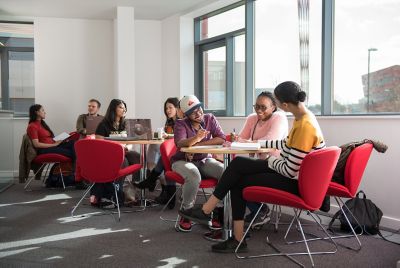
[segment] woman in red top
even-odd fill
[[[27,129],[27,133],[32,141],[33,145],[37,150],[37,154],[51,153],[55,153],[63,155],[68,157],[72,159],[74,164],[75,160],[74,141],[69,141],[65,142],[53,140],[54,134],[44,120],[46,115],[43,106],[39,104],[35,104],[30,107],[29,112],[29,123]]]

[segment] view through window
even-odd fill
[[[0,48],[1,70],[1,90],[0,109],[14,111],[14,116],[27,116],[29,107],[34,103],[35,98],[34,83],[34,65],[33,30],[33,24],[27,23],[4,23],[0,22]]]
[[[400,112],[400,19],[399,15],[400,1],[383,0],[379,1],[356,1],[336,0],[335,5],[334,82],[334,102],[333,109],[335,114],[394,113]]]

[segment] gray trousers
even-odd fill
[[[223,173],[224,169],[224,165],[220,162],[212,158],[206,158],[204,162],[198,161],[189,162],[182,160],[177,161],[172,164],[172,170],[178,173],[184,178],[185,182],[182,188],[182,193],[183,201],[182,205],[184,209],[187,209],[193,207],[202,177],[211,177],[219,180]]]

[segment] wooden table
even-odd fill
[[[275,149],[267,148],[263,148],[256,150],[251,150],[233,149],[229,147],[215,146],[193,146],[191,147],[186,147],[180,148],[180,152],[191,153],[198,153],[219,154],[223,154],[223,159],[224,169],[226,169],[230,161],[233,154],[241,154],[264,153],[269,153],[275,151]],[[228,192],[223,201],[224,207],[224,221],[223,232],[212,232],[205,234],[205,238],[209,240],[216,241],[222,241],[226,240],[230,237],[232,237],[232,220],[231,203],[230,192]]]
[[[142,181],[146,179],[147,169],[147,145],[153,144],[160,145],[165,141],[163,139],[145,140],[125,140],[117,139],[113,140],[112,138],[107,139],[113,141],[120,143],[121,144],[131,145],[129,144],[136,145],[140,145],[140,164],[142,165],[142,169],[140,171],[140,181]],[[145,196],[145,189],[141,189],[141,195],[140,199],[141,201],[141,205],[144,207],[151,205],[151,204],[150,200],[146,199]]]

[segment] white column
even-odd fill
[[[117,15],[114,22],[115,26],[115,61],[116,93],[116,97],[123,100],[127,103],[128,110],[127,115],[128,118],[134,118],[136,113],[135,109],[135,55],[134,51],[135,35],[134,28],[135,24],[134,19],[134,7],[117,7]]]

